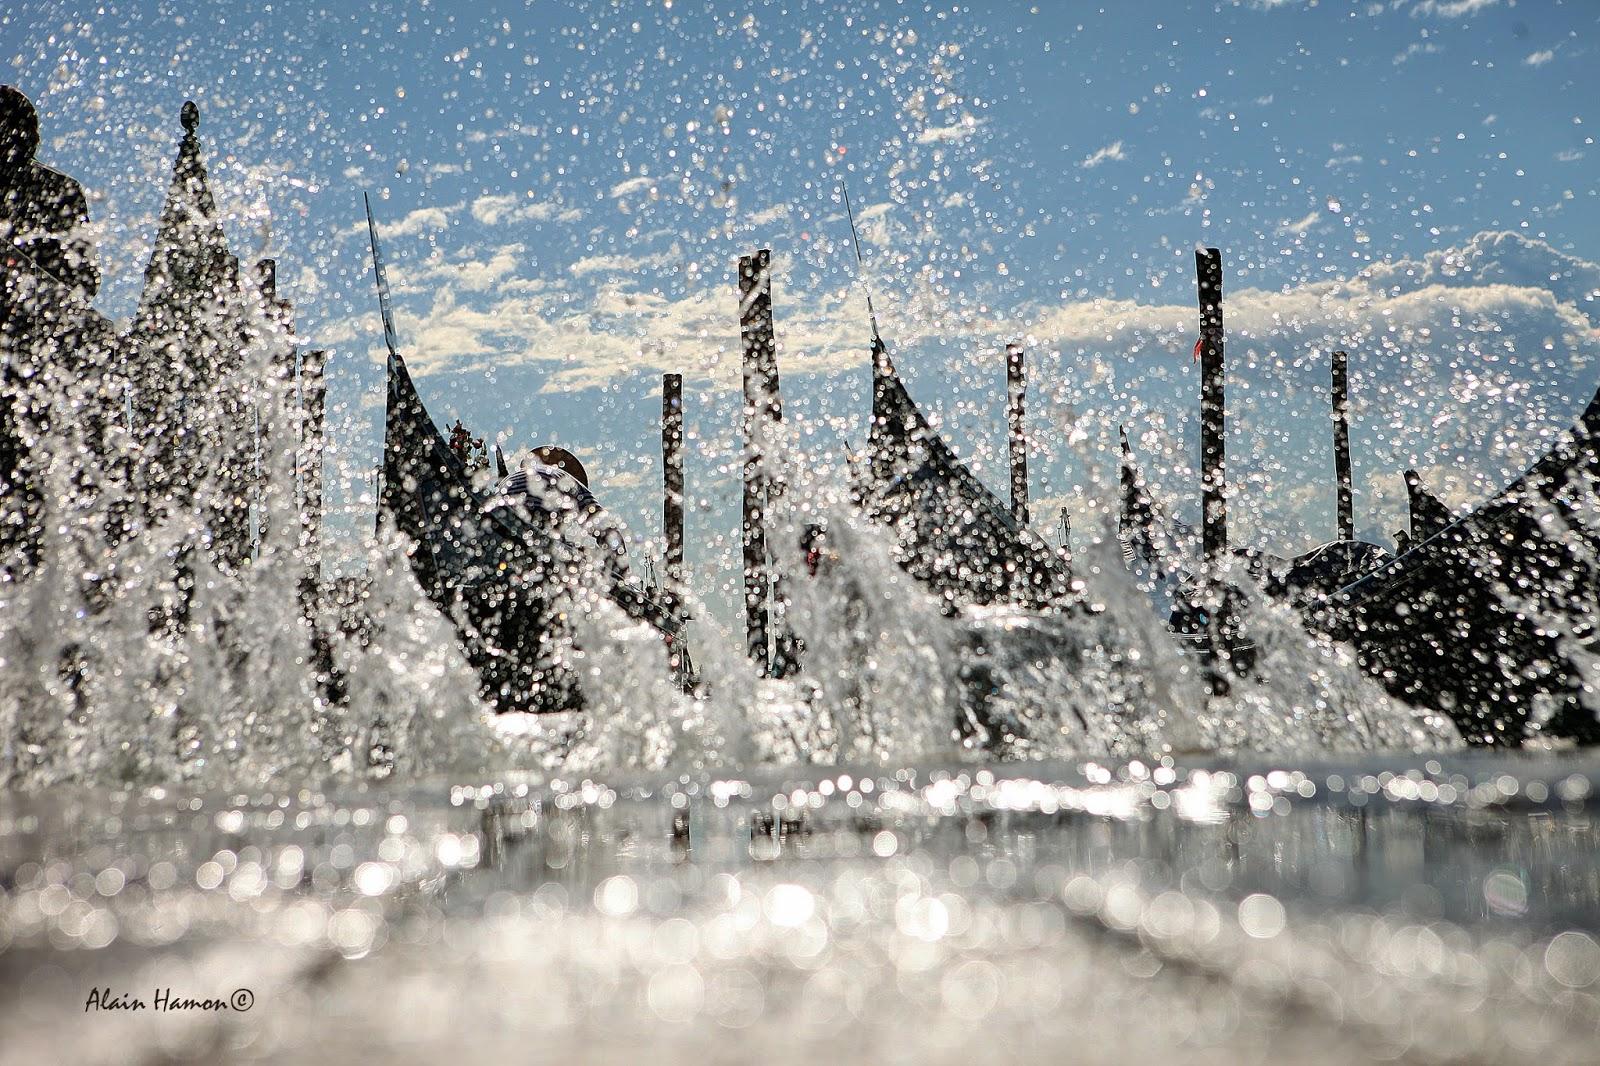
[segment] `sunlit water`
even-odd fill
[[[813,1061],[818,1058],[1056,1060],[1066,1046],[1109,1062],[1183,1050],[1216,1061],[1422,1056],[1581,1060],[1594,1033],[1596,866],[1588,820],[1592,762],[1465,756],[1447,719],[1391,700],[1341,649],[1309,636],[1289,609],[1260,604],[1249,618],[1258,667],[1219,697],[1122,568],[1109,537],[1081,551],[1076,605],[1055,615],[992,607],[950,615],[897,565],[892,537],[859,516],[828,477],[790,478],[796,502],[772,511],[779,566],[798,576],[798,523],[824,514],[837,558],[792,583],[786,619],[807,647],[799,677],[765,680],[698,604],[690,633],[704,683],[692,693],[673,685],[662,640],[601,597],[576,589],[569,604],[584,711],[547,717],[489,715],[451,624],[426,598],[389,530],[372,544],[358,601],[301,600],[301,564],[280,520],[253,563],[229,572],[177,547],[195,534],[180,519],[116,545],[102,539],[105,499],[64,493],[35,568],[6,592],[3,771],[0,837],[0,1059],[137,1060],[506,1057],[531,1047],[571,1060]],[[313,626],[325,635],[343,696],[333,700],[309,649]],[[84,458],[68,448],[47,473],[65,487]],[[193,577],[185,613],[171,607],[184,565]],[[970,710],[974,668],[989,695],[981,716]],[[163,1010],[175,998],[217,1009]]]
[[[1505,187],[1511,202],[1453,195],[1421,171],[1360,176],[1344,167],[1434,147],[1443,128],[1329,149],[1328,174],[1278,172],[1309,150],[1298,102],[1341,81],[1417,102],[1402,77],[1306,67],[1326,38],[1311,28],[1225,68],[1255,74],[1293,54],[1297,68],[1228,101],[1212,31],[1156,29],[1206,53],[1191,68],[1021,35],[1053,58],[1004,43],[983,10],[860,15],[847,5],[703,14],[666,3],[638,21],[582,11],[573,26],[440,14],[162,14],[23,0],[15,67],[51,91],[43,160],[72,172],[135,141],[146,147],[89,183],[108,314],[127,316],[150,251],[144,194],[169,182],[182,91],[205,104],[194,160],[208,160],[225,215],[172,240],[193,250],[281,253],[300,332],[238,277],[200,279],[140,339],[50,286],[19,290],[42,319],[3,353],[37,419],[38,555],[0,580],[0,1062],[503,1060],[714,1062],[1591,1062],[1600,1036],[1600,856],[1592,819],[1600,756],[1470,753],[1438,708],[1404,706],[1284,605],[1256,597],[1244,618],[1256,664],[1219,696],[1120,560],[1105,447],[1124,420],[1170,493],[1194,495],[1187,245],[1229,240],[1233,518],[1273,551],[1319,529],[1320,429],[1325,404],[1322,353],[1354,350],[1359,415],[1393,440],[1361,454],[1364,527],[1397,517],[1395,470],[1416,463],[1463,504],[1491,493],[1562,428],[1596,350],[1594,265],[1573,255],[1555,212],[1575,198],[1564,171]],[[354,203],[360,185],[392,222],[406,356],[465,387],[445,396],[509,443],[604,441],[596,470],[658,506],[627,442],[644,372],[690,374],[691,511],[718,543],[691,544],[690,641],[704,685],[675,686],[659,636],[593,595],[571,603],[583,714],[493,718],[449,620],[428,601],[390,527],[369,535],[377,338]],[[868,339],[863,287],[960,452],[999,485],[995,428],[971,416],[998,383],[980,352],[1031,329],[1034,470],[1076,517],[1074,610],[1054,615],[991,607],[952,617],[895,562],[895,539],[851,507],[839,447],[865,431],[854,394]],[[784,682],[758,676],[713,601],[737,599],[737,309],[727,260],[762,241],[777,248],[789,425],[767,458],[791,491],[767,516],[805,669]],[[1470,121],[1484,171],[1579,162],[1585,149],[1518,130],[1590,128],[1540,95],[1534,122],[1482,77],[1580,60],[1579,46],[1491,60],[1423,32],[1383,69],[1444,50],[1499,113]],[[297,400],[275,369],[312,344],[333,349],[327,557],[302,541]],[[1048,132],[1018,74],[1065,56],[1082,116],[1106,110],[1078,96],[1123,61],[1139,74],[1111,129]],[[261,457],[249,563],[211,559],[219,512],[239,512],[237,470],[211,444],[247,408]],[[1207,132],[1212,121],[1252,128],[1278,94],[1269,152]],[[838,559],[801,580],[800,529],[819,520]],[[199,367],[189,389],[127,371],[176,352]],[[835,184],[867,197],[853,268]],[[1410,39],[1421,16],[1495,4],[1387,5]],[[157,996],[218,1002],[219,1010],[157,1011]],[[483,76],[501,51],[538,77]],[[455,130],[441,141],[394,143],[413,126]],[[182,461],[150,461],[171,438],[188,440]],[[980,716],[969,701],[975,673],[991,691]],[[1107,9],[1118,51],[1132,22]],[[1426,215],[1435,242],[1402,239]]]
[[[1600,983],[1600,868],[1592,812],[1600,765],[1591,757],[1456,756],[1350,762],[1254,759],[813,770],[721,775],[494,778],[310,790],[216,793],[76,791],[0,800],[0,1032],[3,1061],[347,1060],[356,1055],[425,1063],[447,1055],[618,1061],[646,1052],[659,1061],[1059,1061],[1066,1047],[1077,1060],[1120,1062],[1176,1053],[1197,1061],[1592,1061]],[[247,1012],[84,1011],[93,988],[151,1003],[159,987],[193,999],[251,994]]]

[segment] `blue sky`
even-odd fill
[[[39,101],[46,159],[88,185],[109,279],[99,303],[112,316],[131,315],[187,98],[202,106],[201,137],[238,255],[276,254],[305,339],[334,349],[335,465],[331,487],[351,553],[371,518],[360,497],[378,453],[382,350],[359,205],[370,190],[386,236],[403,349],[439,422],[459,417],[518,448],[554,439],[585,455],[603,496],[643,541],[659,535],[658,377],[666,369],[686,373],[690,406],[691,552],[714,599],[736,539],[737,255],[771,246],[786,407],[821,463],[864,438],[866,316],[837,192],[843,176],[864,216],[868,282],[911,388],[989,483],[1004,492],[1001,345],[1021,336],[1032,356],[1033,489],[1039,526],[1064,502],[1082,523],[1114,470],[1115,424],[1127,420],[1171,504],[1192,512],[1195,414],[1193,247],[1223,246],[1229,295],[1231,454],[1236,539],[1296,551],[1333,533],[1326,350],[1348,346],[1356,397],[1357,527],[1376,537],[1403,524],[1402,466],[1415,465],[1455,503],[1481,498],[1573,416],[1600,369],[1600,198],[1596,195],[1600,8],[1586,0],[1453,0],[940,4],[624,2],[436,3],[397,6],[20,1],[0,13],[0,74]]]

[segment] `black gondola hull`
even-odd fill
[[[1536,732],[1594,743],[1600,735],[1585,684],[1586,665],[1595,651],[1594,620],[1600,608],[1600,514],[1594,510],[1600,479],[1596,442],[1600,429],[1600,396],[1598,392],[1571,433],[1503,492],[1396,559],[1306,610],[1312,626],[1353,645],[1361,662],[1395,697],[1448,712],[1469,742],[1517,745]]]
[[[689,684],[692,674],[677,615],[606,568],[587,564],[565,542],[551,520],[542,520],[516,506],[489,506],[428,415],[399,355],[391,355],[388,368],[384,479],[379,513],[409,538],[412,570],[432,602],[454,623],[468,661],[479,675],[483,699],[498,711],[555,712],[583,709],[583,691],[576,671],[572,618],[579,597],[592,591],[612,601],[631,619],[651,625],[671,647],[670,660],[680,683]]]

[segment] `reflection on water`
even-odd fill
[[[665,1060],[694,1061],[727,1029],[745,1030],[752,1054],[794,1062],[836,1047],[892,1049],[894,1058],[1047,1059],[1068,1039],[1104,1062],[1183,1048],[1203,1061],[1388,1057],[1583,1060],[1594,1036],[1600,969],[1600,858],[1592,826],[1593,758],[1468,756],[1341,763],[1053,764],[774,774],[754,779],[507,780],[318,793],[188,796],[170,792],[42,794],[0,800],[0,1024],[0,1060],[21,1061],[64,1038],[81,1061],[123,1061],[130,1046],[164,1054],[225,1045],[238,1057],[335,1058],[375,1047],[419,1059],[451,1049],[503,1054],[534,1030],[551,1049],[617,1055],[646,1042]],[[197,996],[252,986],[255,1008],[175,1021],[150,1012],[82,1019],[91,988],[140,989],[159,979]],[[425,1016],[417,1042],[390,1045]]]
[[[854,781],[850,775],[710,783],[682,780],[654,787],[495,793],[482,803],[486,866],[470,880],[476,892],[529,892],[548,882],[585,897],[608,877],[658,878],[666,865],[691,861],[699,871],[741,876],[770,863],[841,874],[895,855],[943,857],[958,885],[963,869],[995,863],[1014,872],[987,877],[985,887],[1006,897],[1035,895],[1037,877],[1117,877],[1150,890],[1227,897],[1267,892],[1295,909],[1360,908],[1470,926],[1530,931],[1600,927],[1600,855],[1590,814],[1588,769],[1575,766],[1551,779],[1549,764],[1464,759],[1350,773],[1336,770],[1201,769],[1077,766],[902,771]]]

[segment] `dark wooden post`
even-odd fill
[[[684,493],[682,375],[669,373],[663,375],[662,386],[663,525],[665,548],[665,581],[669,598],[675,604],[679,601],[682,588],[682,572],[684,553]]]
[[[1338,498],[1338,533],[1340,541],[1354,540],[1353,509],[1353,481],[1349,439],[1347,361],[1346,352],[1340,350],[1332,352],[1332,403],[1334,426],[1334,445]]]
[[[267,448],[279,446],[279,427],[292,432],[295,417],[291,407],[296,371],[296,352],[292,304],[278,296],[276,259],[264,257],[255,264],[257,282],[267,313],[283,331],[283,335],[274,339],[277,345],[272,365],[271,388],[268,394],[257,397],[255,416],[255,444],[252,457],[252,493],[256,509],[255,541],[254,550],[258,552],[269,534],[268,497],[277,487],[270,485]]]
[[[1208,564],[1215,565],[1225,557],[1228,549],[1226,514],[1225,461],[1224,336],[1222,310],[1223,294],[1221,252],[1214,247],[1196,251],[1201,334],[1199,345],[1202,365],[1201,458],[1203,499],[1203,553]]]
[[[1025,429],[1024,425],[1025,377],[1025,355],[1021,345],[1008,344],[1006,348],[1007,382],[1007,411],[1009,430],[1011,509],[1012,516],[1019,526],[1028,526],[1028,480]]]
[[[743,431],[745,445],[742,514],[744,589],[748,653],[764,675],[771,671],[770,622],[768,607],[770,584],[765,536],[765,512],[770,498],[764,451],[768,437],[766,424],[780,415],[777,397],[770,277],[770,250],[763,250],[740,259],[739,272],[741,336],[743,351]]]
[[[314,588],[321,581],[321,528],[323,512],[324,434],[326,388],[325,381],[326,350],[303,351],[300,358],[301,437],[299,459],[299,481],[301,497],[301,542],[308,576]]]

